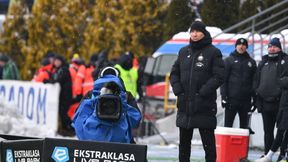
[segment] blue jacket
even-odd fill
[[[118,77],[111,75],[106,75],[94,81],[94,86],[91,99],[86,99],[82,101],[78,108],[74,117],[72,125],[74,126],[77,137],[81,140],[91,140],[107,142],[111,142],[130,143],[132,139],[132,128],[136,128],[139,124],[141,119],[141,113],[135,108],[127,104],[126,93],[122,84]],[[120,95],[122,106],[122,114],[119,120],[115,122],[110,121],[106,121],[99,119],[96,115],[96,109],[101,89],[104,84],[111,81],[112,81],[119,85],[121,89]]]

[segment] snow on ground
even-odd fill
[[[12,103],[5,102],[5,100],[0,98],[0,134],[6,134],[22,136],[41,137],[55,137],[57,133],[51,130],[48,130],[42,126],[41,125],[37,125],[33,123],[27,119],[22,116],[17,109],[17,105],[16,105]]]

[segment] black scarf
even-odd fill
[[[201,40],[197,41],[196,42],[191,40],[191,37],[190,40],[190,47],[193,49],[201,49],[206,46],[212,44],[212,40],[211,36],[209,32],[205,32],[204,35],[204,36]]]

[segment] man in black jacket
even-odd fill
[[[216,162],[216,151],[214,130],[216,127],[217,121],[215,116],[217,112],[216,97],[216,89],[223,83],[224,77],[224,64],[220,50],[216,48],[212,45],[212,39],[209,32],[205,28],[205,24],[199,21],[194,21],[190,28],[190,44],[180,49],[178,57],[173,66],[170,76],[170,80],[174,94],[178,97],[178,101],[177,105],[178,109],[176,123],[180,130],[179,159],[180,162],[189,162],[190,160],[191,142],[194,128],[199,128],[202,141],[206,156],[205,155],[206,162]]]
[[[235,47],[235,51],[232,52],[229,57],[224,60],[225,66],[225,79],[224,83],[221,87],[222,107],[225,108],[225,116],[224,127],[233,127],[233,122],[237,113],[238,113],[240,121],[240,128],[248,128],[248,112],[251,111],[251,108],[254,107],[252,103],[252,97],[254,97],[253,84],[254,75],[256,71],[256,64],[255,60],[250,57],[247,51],[248,45],[247,40],[243,38],[239,38],[236,42]]]
[[[264,137],[265,153],[266,155],[271,147],[274,138],[274,130],[277,117],[277,114],[279,110],[279,105],[281,94],[281,90],[279,82],[280,77],[283,72],[287,66],[288,58],[286,54],[282,52],[281,44],[279,38],[273,38],[268,45],[268,54],[263,56],[261,62],[259,62],[256,74],[254,87],[256,91],[257,96],[257,100],[256,104],[257,104],[258,111],[262,113],[263,122],[264,130]]]

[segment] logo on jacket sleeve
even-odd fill
[[[68,148],[66,147],[55,147],[53,152],[52,155],[52,160],[53,158],[55,162],[65,162],[69,161],[69,155]]]
[[[6,152],[6,162],[13,162],[14,161],[13,156],[13,154],[11,149],[7,149]]]

